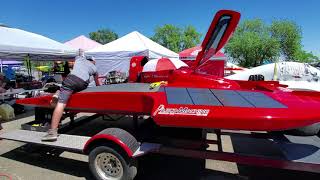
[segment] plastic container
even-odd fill
[[[14,109],[8,104],[1,104],[0,107],[0,113],[1,119],[5,121],[10,120],[14,118],[15,118]]]

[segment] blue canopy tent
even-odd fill
[[[6,60],[0,59],[1,71],[1,73],[5,74],[6,78],[10,79],[8,80],[13,80],[15,76],[15,71],[14,73],[13,67],[21,66],[23,63],[22,61],[8,60]]]

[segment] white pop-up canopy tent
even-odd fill
[[[162,58],[160,57],[174,58],[178,58],[178,54],[160,45],[153,41],[136,31],[134,31],[116,40],[97,48],[87,51],[86,50],[86,55],[92,56],[96,59],[96,63],[98,68],[99,75],[105,75],[109,72],[115,70],[123,72],[128,73],[129,68],[130,60],[133,56],[147,56],[151,59]]]
[[[29,32],[19,29],[0,26],[0,59],[16,59],[21,60],[27,57],[33,60],[53,60],[70,59],[76,57],[77,50],[58,42],[38,34],[33,33]]]

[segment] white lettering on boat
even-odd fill
[[[158,114],[171,115],[184,115],[201,116],[208,116],[208,115],[210,111],[209,109],[191,109],[187,107],[171,108],[165,108],[165,106],[164,105],[160,105],[154,113],[154,116]]]

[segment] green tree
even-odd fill
[[[181,47],[180,51],[185,49],[193,47],[200,43],[200,40],[201,34],[196,31],[195,27],[188,25],[190,26],[185,27],[183,31],[182,45],[182,49]]]
[[[236,31],[232,37],[229,42],[225,47],[225,53],[232,57],[234,61],[235,61],[240,65],[246,67],[253,67],[257,66],[262,65],[265,60],[275,61],[279,55],[280,51],[280,44],[276,38],[272,37],[269,31],[269,28],[265,25],[263,21],[259,19],[252,20],[247,20],[240,24]]]
[[[118,39],[118,34],[113,31],[109,29],[100,29],[95,32],[91,32],[89,33],[90,39],[94,40],[102,44],[105,44],[115,40]]]
[[[184,28],[180,28],[171,24],[165,24],[165,25],[161,27],[157,27],[155,30],[155,34],[151,37],[152,40],[173,51],[175,52],[179,52],[187,48],[189,48],[197,45],[200,41],[201,34],[197,32],[195,28],[192,26],[188,26]]]
[[[182,39],[182,33],[180,28],[175,26],[171,24],[165,24],[165,25],[161,27],[157,27],[155,30],[155,34],[151,38],[152,40],[169,49],[175,52],[179,52],[181,48],[180,46]]]
[[[295,61],[305,63],[309,63],[319,61],[319,57],[315,55],[311,52],[307,52],[303,50],[299,50],[295,53],[294,58],[295,56]]]
[[[287,20],[276,20],[274,21],[273,21],[270,27],[272,37],[276,38],[279,41],[281,49],[281,55],[286,59],[284,60],[292,61],[296,59],[295,55],[300,54],[301,56],[302,48],[301,42],[302,36],[301,29],[295,22]]]

